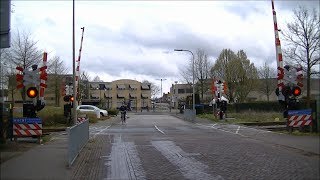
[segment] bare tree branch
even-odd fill
[[[320,20],[316,8],[311,11],[301,6],[293,11],[294,15],[293,16],[294,20],[290,23],[287,23],[287,31],[282,31],[282,34],[286,43],[284,47],[287,47],[283,50],[285,57],[289,58],[289,60],[298,64],[302,66],[307,78],[307,106],[310,107],[310,79],[313,74],[319,74],[319,69],[316,68],[319,63],[320,59],[320,24]]]

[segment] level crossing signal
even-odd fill
[[[65,97],[63,98],[65,102],[73,102],[74,101],[74,97],[71,95],[65,95],[67,96],[63,96]]]
[[[38,93],[38,91],[36,87],[30,87],[29,89],[28,87],[26,94],[27,92],[27,96],[30,98],[34,98],[37,97]]]
[[[294,96],[300,96],[301,94],[301,88],[297,86],[293,88],[292,93]]]

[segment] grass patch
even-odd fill
[[[86,113],[79,113],[78,116],[85,117],[89,118],[89,123],[97,123],[98,121],[102,121],[106,120],[110,118],[110,116],[100,116],[100,118],[97,118],[96,114],[90,113],[84,114]]]
[[[42,142],[43,144],[50,141],[52,137],[50,136],[52,135],[47,135],[40,137],[42,138]]]
[[[236,123],[253,122],[266,122],[285,121],[282,114],[277,112],[260,112],[246,111],[248,112],[236,113],[228,113],[226,114],[227,118],[234,118],[227,121],[226,122]],[[212,114],[200,114],[196,116],[198,117],[208,119],[212,121],[219,121],[219,117],[212,116],[214,115]]]

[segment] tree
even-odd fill
[[[3,88],[7,85],[6,81],[7,82],[6,76],[4,76],[4,74],[8,74],[7,72],[8,68],[5,66],[7,65],[5,61],[5,49],[0,49],[0,76],[1,74],[0,79],[0,87],[1,87],[0,89],[5,89]]]
[[[208,84],[207,80],[209,77],[211,64],[208,60],[208,55],[203,51],[205,50],[198,49],[196,53],[195,62],[194,69],[195,67],[195,78],[198,82],[197,83],[198,87],[197,90],[201,96],[201,101],[205,100],[203,98],[204,94],[208,89],[210,85],[211,84]]]
[[[99,76],[95,76],[93,80],[93,82],[103,82],[100,78]]]
[[[262,94],[266,95],[267,99],[267,101],[269,101],[270,94],[275,92],[275,87],[273,82],[272,79],[276,77],[276,71],[272,68],[269,67],[271,66],[268,66],[266,62],[265,62],[263,66],[259,68],[259,75],[260,81],[259,90]]]
[[[198,49],[195,54],[194,61],[195,84],[197,84],[196,91],[200,93],[201,97],[202,102],[203,101],[203,97],[205,92],[206,92],[209,87],[208,82],[207,84],[207,79],[210,78],[210,70],[211,64],[208,59],[208,56],[204,50],[200,49]],[[192,87],[193,69],[193,62],[192,57],[189,62],[186,66],[180,69],[180,74],[183,80],[184,81]]]
[[[228,90],[226,94],[228,97],[230,102],[234,102],[235,83],[236,81],[234,74],[231,70],[232,67],[230,62],[234,61],[237,58],[235,54],[232,50],[228,49],[223,49],[220,54],[216,61],[211,69],[211,76],[216,78],[224,80],[227,84],[228,88]]]
[[[144,84],[150,84],[151,98],[155,98],[156,95],[159,94],[160,90],[160,87],[153,83],[148,81],[149,80],[145,80],[141,82]]]
[[[239,50],[237,54],[237,58],[235,64],[230,67],[230,69],[234,69],[234,71],[233,71],[236,76],[236,90],[235,94],[239,102],[244,102],[246,99],[249,93],[257,86],[258,73],[257,69],[252,62],[251,64],[250,61],[247,57],[246,53],[242,50]]]
[[[21,66],[24,68],[22,69],[27,69],[31,67],[31,66],[35,64],[38,65],[42,59],[42,54],[40,50],[38,49],[37,45],[37,41],[34,41],[31,34],[26,32],[20,33],[19,30],[13,36],[11,44],[11,47],[7,49],[6,54],[7,59],[10,64],[15,67],[17,66]],[[26,98],[26,91],[25,87],[24,87],[21,92],[22,98],[24,102]]]
[[[48,72],[51,76],[50,81],[48,85],[48,91],[53,91],[55,96],[55,105],[58,106],[60,105],[61,93],[61,83],[64,77],[63,74],[64,76],[67,72],[67,69],[64,64],[64,62],[60,60],[60,57],[56,56],[48,60]]]
[[[316,74],[319,75],[320,49],[320,21],[318,12],[314,8],[312,12],[301,6],[293,11],[294,15],[293,16],[294,20],[290,23],[287,23],[287,30],[283,30],[282,33],[287,48],[284,48],[284,55],[292,61],[302,66],[305,73],[306,73],[307,85],[307,106],[310,107],[310,80],[311,76]]]
[[[253,63],[250,63],[250,61],[247,57],[245,52],[242,50],[238,51],[236,55],[232,50],[228,49],[223,49],[218,58],[212,68],[211,71],[212,76],[225,81],[228,87],[226,94],[231,102],[234,102],[236,98],[240,102],[244,102],[250,91],[252,91],[256,84],[258,75],[257,74],[257,70]]]
[[[91,77],[90,76],[87,72],[83,71],[83,72],[80,76],[79,89],[80,87],[80,99],[84,98],[85,99],[89,99],[89,82],[91,81]]]

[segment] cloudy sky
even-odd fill
[[[174,52],[174,48],[187,49],[195,52],[198,48],[204,49],[209,56],[210,62],[214,62],[222,49],[229,48],[236,52],[241,49],[245,51],[249,59],[259,68],[265,61],[272,67],[276,68],[274,37],[271,1],[130,1],[83,1],[77,0],[75,4],[76,58],[78,57],[81,37],[81,27],[85,27],[80,69],[87,72],[92,78],[98,75],[102,81],[111,81],[123,78],[127,79],[148,80],[160,86],[160,79],[168,79],[163,82],[163,92],[168,92],[171,85],[176,81],[182,82],[179,71],[179,67],[184,66],[191,56],[188,52]],[[58,56],[63,60],[70,73],[72,73],[72,1],[13,1],[11,24],[12,34],[17,30],[31,32],[34,39],[38,41],[39,48],[49,52],[49,57]],[[280,30],[285,28],[285,24],[292,20],[292,10],[300,5],[310,8],[315,7],[319,9],[319,1],[276,1],[275,6]]]

